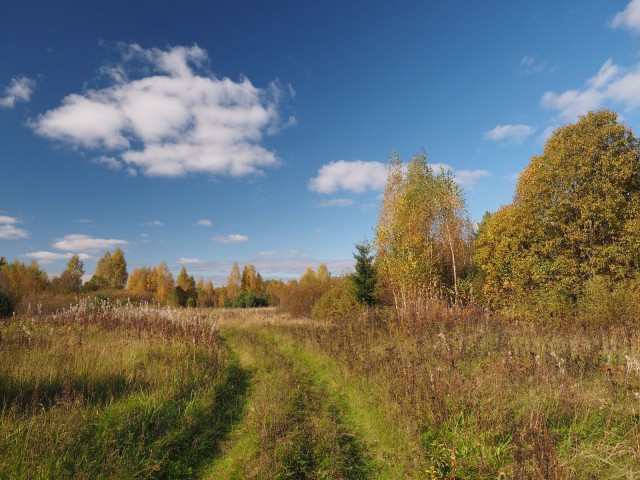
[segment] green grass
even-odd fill
[[[223,454],[210,468],[208,478],[257,478],[287,479],[310,478],[320,479],[329,478],[360,479],[369,478],[370,466],[363,444],[345,422],[341,406],[329,393],[324,382],[318,380],[312,369],[283,349],[281,344],[271,337],[269,330],[254,324],[235,321],[224,324],[223,333],[227,341],[237,354],[243,366],[251,371],[252,384],[245,417],[232,434]]]
[[[145,322],[133,325],[127,311],[115,311],[79,324],[70,315],[65,319],[39,318],[3,324],[0,328],[0,373],[3,410],[0,419],[0,478],[193,478],[203,466],[219,453],[219,446],[240,416],[248,379],[246,375],[221,344],[212,323],[149,310]]]

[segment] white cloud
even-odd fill
[[[632,0],[625,8],[623,11],[617,13],[612,20],[610,24],[611,28],[625,28],[635,33],[640,33],[640,0]]]
[[[385,186],[387,179],[387,166],[380,162],[342,161],[328,163],[319,169],[319,176],[309,181],[309,189],[319,193],[332,193],[338,190],[348,190],[358,193],[366,189],[381,190]],[[429,165],[435,174],[449,171],[456,182],[466,187],[472,187],[480,179],[491,175],[487,170],[458,170],[446,163],[431,163]],[[352,205],[353,201],[346,199],[333,199],[316,205],[317,207],[342,206]]]
[[[627,68],[616,65],[612,59],[608,59],[594,76],[587,80],[581,89],[568,90],[562,93],[546,92],[541,99],[541,106],[558,111],[560,118],[566,121],[572,121],[591,110],[596,110],[606,104],[614,104],[628,111],[634,110],[640,107],[640,63],[631,68]]]
[[[102,155],[93,159],[92,162],[96,164],[102,165],[112,170],[120,170],[122,167],[122,163],[115,158],[111,156]]]
[[[184,258],[184,257],[177,260],[177,263],[183,265],[191,265],[200,264],[204,263],[204,261],[200,259],[196,258]]]
[[[342,198],[336,198],[321,202],[315,205],[317,207],[344,207],[349,206],[354,204],[354,201],[352,199]]]
[[[332,162],[321,167],[318,172],[318,176],[310,180],[308,186],[309,190],[320,193],[332,193],[338,190],[346,190],[358,193],[364,192],[366,190],[377,190],[383,188],[386,183],[387,177],[387,166],[382,162],[348,161],[341,160]]]
[[[17,218],[4,215],[0,215],[0,224],[12,224],[19,223],[19,222]]]
[[[479,169],[474,170],[462,169],[458,170],[448,164],[441,163],[428,164],[436,175],[446,172],[450,172],[456,182],[463,187],[472,188],[480,179],[492,175],[487,170]]]
[[[471,188],[481,179],[492,175],[486,170],[481,169],[471,170],[461,169],[463,170],[456,170],[454,173],[454,180],[459,184],[465,187]]]
[[[508,124],[504,125],[498,125],[491,130],[484,132],[483,138],[497,142],[503,142],[511,144],[522,144],[524,140],[530,136],[535,132],[536,128],[525,124]]]
[[[239,234],[230,234],[226,235],[217,235],[212,238],[218,243],[225,244],[235,244],[245,242],[249,240],[247,236]]]
[[[31,258],[37,261],[42,264],[49,264],[59,260],[68,260],[75,254],[71,253],[59,253],[44,251],[38,251],[36,252],[32,252],[21,255],[22,257]],[[94,258],[89,255],[84,253],[79,253],[78,256],[82,262]]]
[[[0,239],[21,239],[29,237],[29,232],[23,229],[19,228],[13,225],[20,222],[17,218],[5,215],[0,215]]]
[[[30,124],[39,135],[81,147],[109,151],[107,157],[127,164],[131,172],[139,171],[149,176],[175,177],[197,172],[238,176],[257,173],[280,162],[276,155],[261,145],[264,136],[295,124],[295,117],[281,118],[280,107],[288,93],[275,82],[263,89],[255,87],[246,77],[236,82],[227,78],[217,79],[205,67],[207,52],[198,46],[145,49],[135,45],[122,46],[123,64],[103,69],[108,73],[110,85],[105,88],[89,90],[81,94],[71,94],[64,98],[60,106],[39,116]],[[137,74],[133,64],[142,66],[146,76],[130,79]]]
[[[0,108],[13,108],[17,102],[28,102],[32,95],[37,82],[24,76],[12,78],[10,85],[4,89],[4,94],[0,99]]]
[[[196,222],[196,225],[199,226],[204,227],[208,227],[212,226],[212,224],[211,220],[205,219],[201,219]]]
[[[532,56],[525,55],[520,62],[520,69],[523,73],[528,74],[545,73],[549,73],[553,71],[553,68],[548,66],[548,62],[545,60],[537,59]]]
[[[115,239],[109,239],[95,238],[91,236],[82,234],[69,234],[55,241],[52,246],[57,249],[67,251],[94,251],[104,249],[108,249],[128,245],[129,242],[125,240]]]
[[[292,249],[286,249],[284,250],[279,250],[261,251],[256,254],[257,256],[262,257],[288,256],[292,256],[302,258],[306,258],[310,256],[308,252]]]
[[[147,226],[158,227],[164,226],[164,223],[158,220],[155,220],[147,222],[143,225]]]
[[[0,225],[0,239],[21,239],[26,238],[30,235],[26,230],[19,228],[9,224],[10,225]]]

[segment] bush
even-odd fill
[[[232,307],[237,308],[247,308],[268,307],[268,299],[266,295],[261,295],[251,292],[241,292],[232,303]]]
[[[640,302],[637,291],[627,282],[616,283],[605,277],[599,276],[588,281],[585,286],[585,292],[578,302],[578,313],[581,320],[587,324],[612,324],[616,323],[623,324],[636,322],[640,313]]]
[[[362,308],[356,301],[353,296],[351,288],[351,283],[347,277],[341,280],[321,296],[312,308],[312,319],[317,320],[346,321],[355,319],[360,313]]]
[[[13,303],[9,297],[4,291],[0,289],[0,318],[8,317],[12,315],[14,311],[14,307]]]
[[[305,317],[310,318],[312,315],[312,310],[317,301],[331,288],[333,284],[332,280],[319,280],[315,278],[298,282],[292,281],[285,285],[279,292],[280,308],[294,317]]]

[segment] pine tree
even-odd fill
[[[372,252],[372,247],[370,243],[366,241],[355,245],[357,252],[353,254],[355,261],[355,273],[350,276],[352,287],[351,291],[353,296],[357,302],[365,306],[371,306],[375,304],[376,300],[377,275]]]

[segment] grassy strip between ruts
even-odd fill
[[[310,344],[303,344],[288,333],[285,325],[270,332],[273,339],[287,355],[304,365],[314,376],[315,381],[324,385],[330,393],[334,403],[339,406],[346,423],[350,425],[367,446],[370,460],[370,478],[382,479],[401,478],[428,478],[428,467],[425,462],[421,444],[413,441],[405,430],[389,428],[387,405],[382,397],[376,394],[376,388],[368,383],[366,378],[353,379],[343,374],[341,366],[324,352]]]
[[[352,430],[344,415],[343,402],[329,391],[327,383],[313,371],[312,365],[282,348],[280,342],[274,341],[270,328],[262,328],[257,322],[234,319],[222,328],[223,336],[230,347],[236,352],[242,366],[252,371],[250,392],[245,416],[231,435],[219,459],[210,467],[207,478],[243,479],[256,478],[292,479],[297,478],[330,478],[361,479],[370,477],[372,465],[365,452],[365,447]]]

